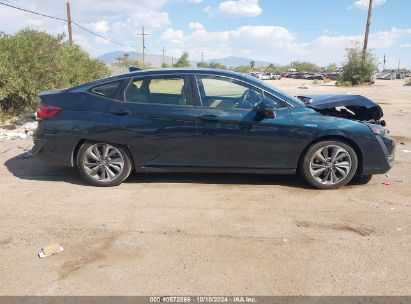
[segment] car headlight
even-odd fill
[[[374,124],[367,124],[370,129],[371,129],[374,134],[379,135],[380,135],[384,136],[389,134],[389,130],[383,126]]]

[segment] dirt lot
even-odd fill
[[[364,94],[382,104],[391,133],[398,139],[397,164],[388,175],[376,176],[365,186],[347,186],[337,191],[321,191],[310,189],[296,177],[284,176],[178,174],[136,175],[117,188],[103,189],[86,186],[75,169],[55,166],[32,159],[25,151],[31,147],[31,140],[0,141],[0,295],[200,295],[407,295],[411,294],[411,237],[411,154],[401,150],[411,150],[411,86],[403,86],[403,81],[378,81],[375,86],[364,88],[337,88],[329,84],[313,85],[311,81],[305,82],[309,89],[300,89],[303,81],[283,79],[272,83],[292,94],[349,92]],[[45,244],[62,243],[66,251],[52,257],[39,259],[36,254]]]

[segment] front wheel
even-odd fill
[[[303,178],[312,186],[319,189],[337,189],[346,184],[353,178],[357,170],[358,163],[358,159],[356,154],[352,147],[345,143],[340,141],[323,141],[312,145],[305,153],[299,166],[299,171]]]
[[[103,187],[116,186],[122,183],[129,175],[131,171],[131,164],[129,156],[122,147],[104,143],[94,143],[86,142],[80,147],[77,158],[77,165],[80,172],[86,181],[93,185]]]

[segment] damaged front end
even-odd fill
[[[378,125],[383,127],[386,125],[385,121],[380,119],[383,117],[383,112],[381,108],[378,104],[363,96],[359,95],[309,95],[305,96],[296,96],[307,106],[325,115],[339,117],[359,121],[370,124]]]

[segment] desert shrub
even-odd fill
[[[378,66],[377,64],[377,60],[373,53],[369,52],[366,53],[365,57],[363,57],[362,50],[357,47],[347,49],[346,59],[345,63],[343,67],[343,72],[339,81],[339,82],[344,83],[351,82],[352,85],[360,85],[364,83],[369,83],[371,80],[373,75],[377,70]]]
[[[341,87],[348,87],[353,85],[351,81],[338,81],[336,84],[336,86]]]
[[[0,111],[7,115],[13,115],[34,110],[38,105],[38,94],[42,91],[68,87],[107,76],[109,75],[109,70],[102,62],[93,59],[77,45],[72,45],[63,41],[64,35],[53,36],[46,33],[28,29],[25,29],[13,35],[0,34]]]

